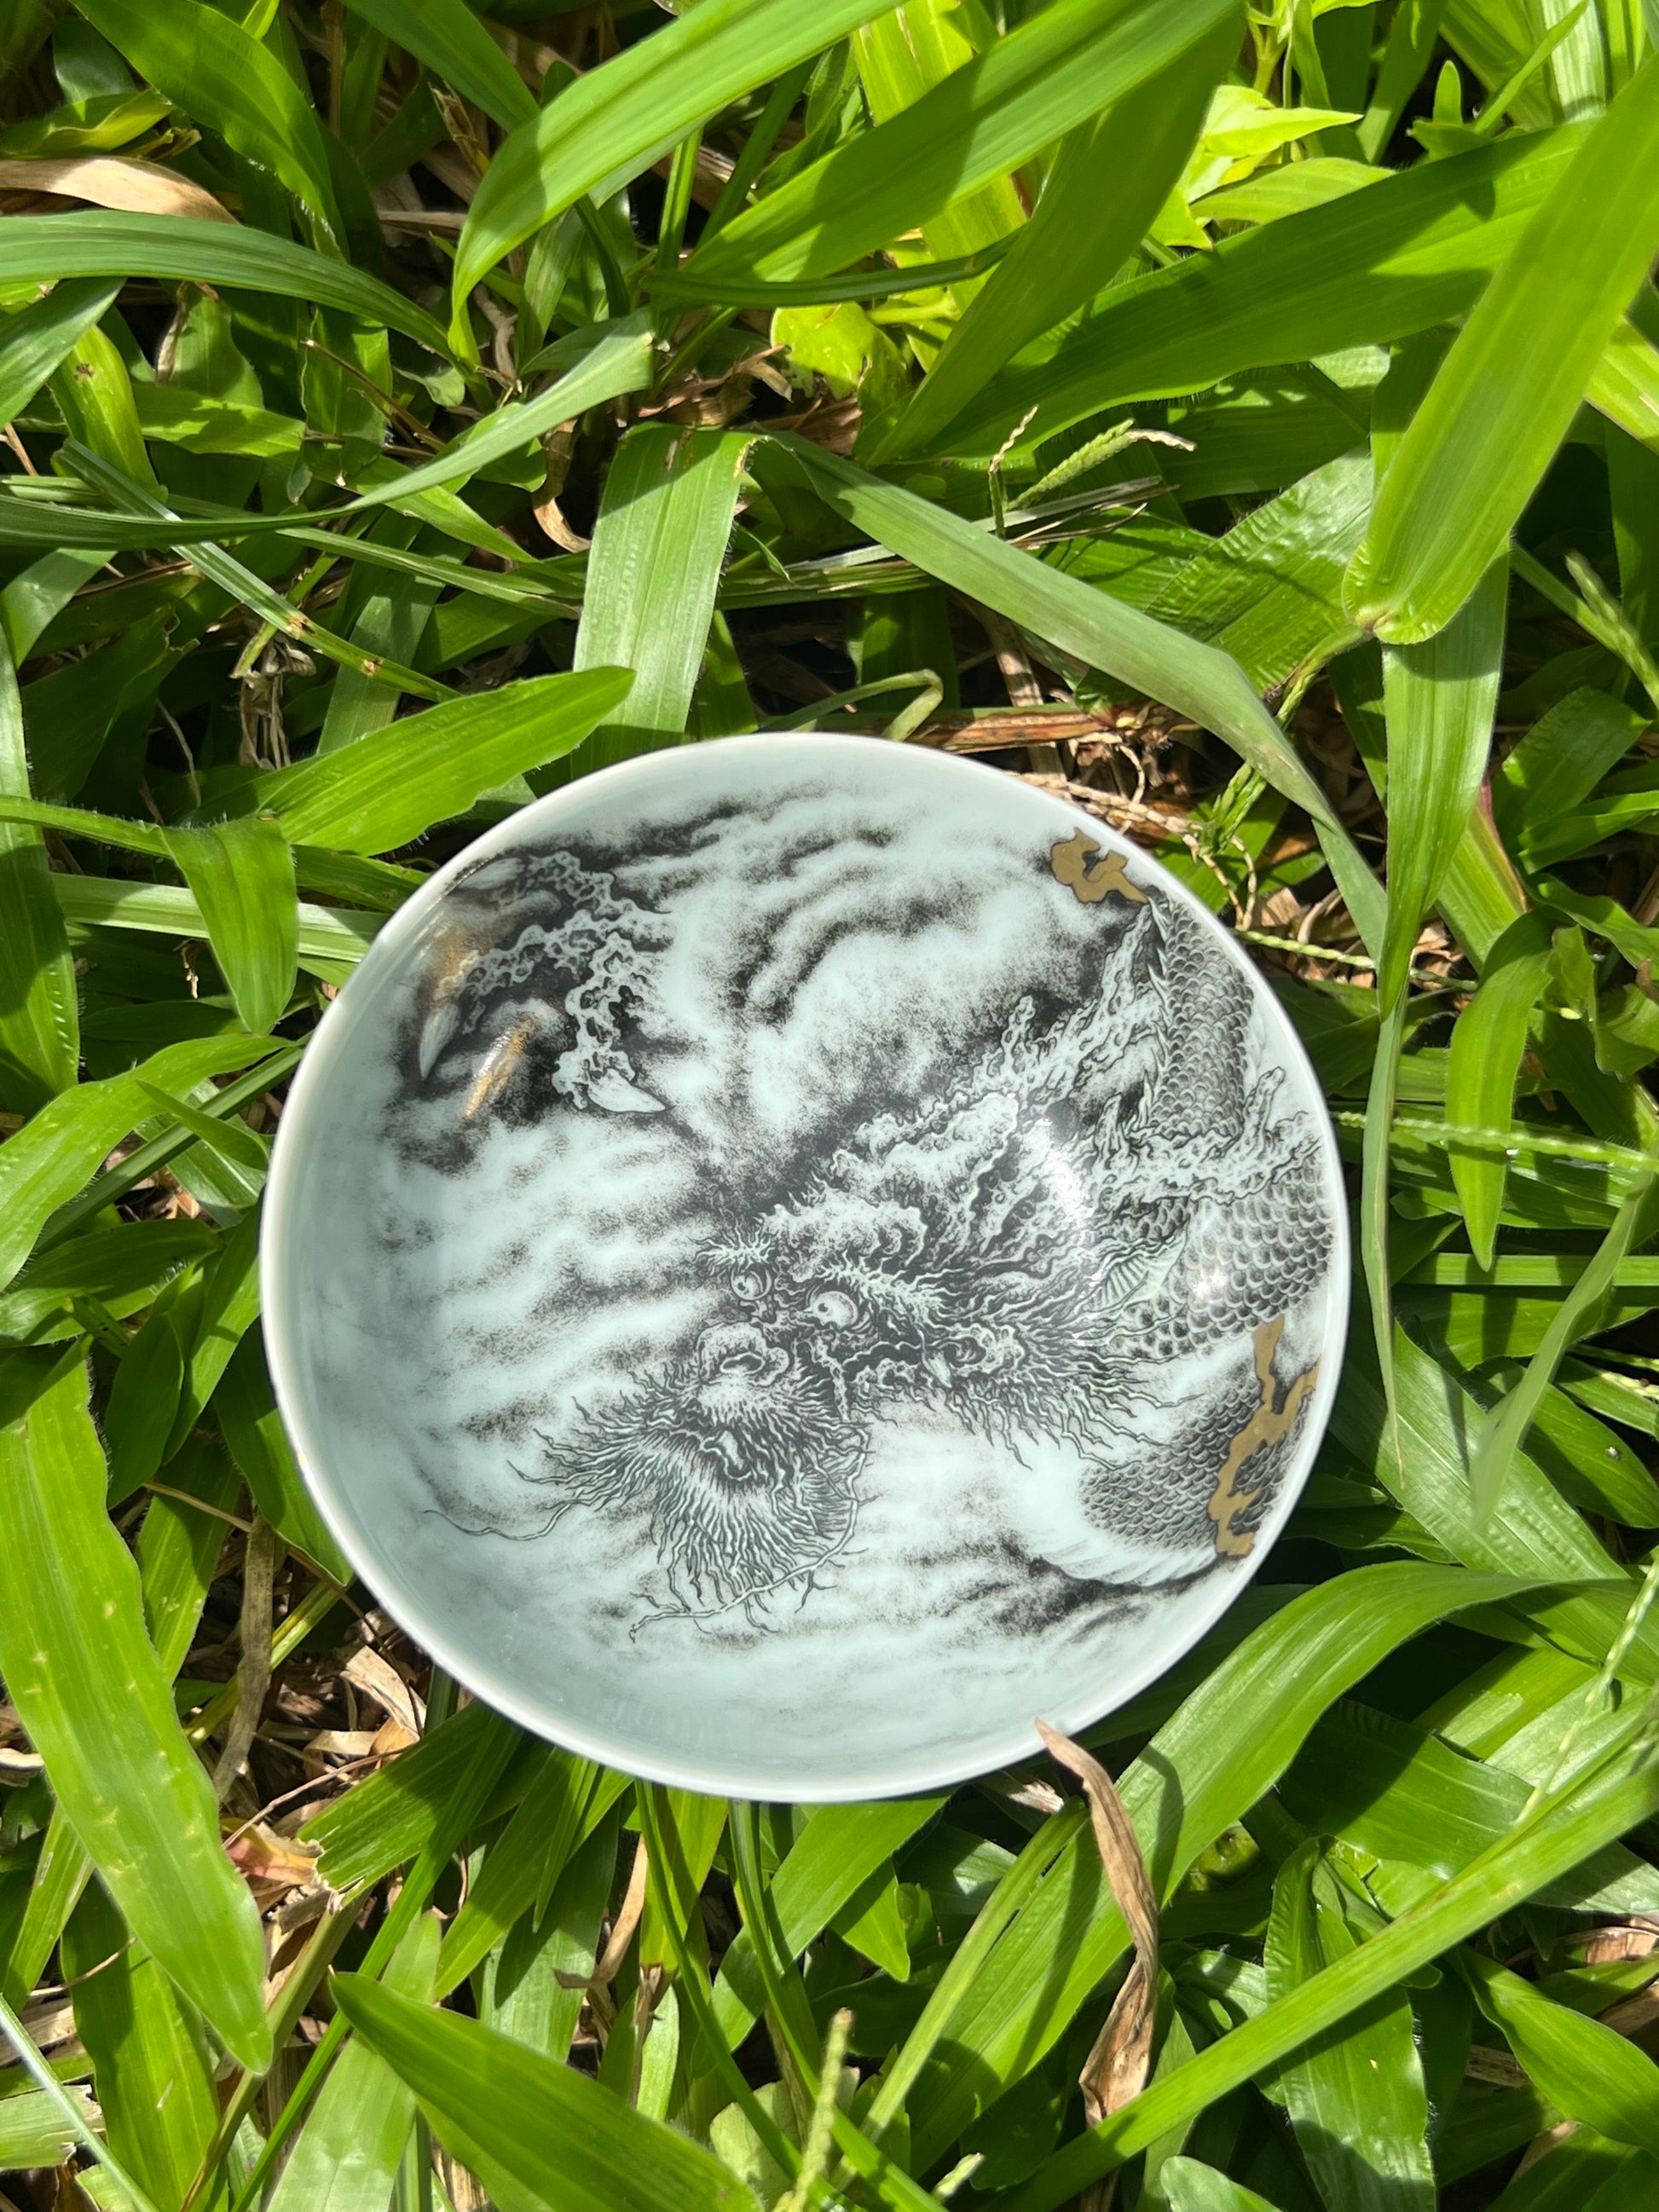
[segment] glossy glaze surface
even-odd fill
[[[801,735],[701,744],[585,779],[519,814],[453,863],[391,924],[325,1022],[283,1121],[267,1211],[264,1309],[277,1390],[319,1503],[354,1563],[397,1618],[477,1694],[539,1731],[632,1771],[716,1791],[808,1800],[918,1790],[1035,1750],[1034,1714],[1072,1729],[1131,1697],[1184,1651],[1238,1591],[1287,1515],[1324,1424],[1343,1337],[1347,1261],[1339,1167],[1317,1086],[1273,998],[1195,900],[1103,824],[992,769],[874,740]]]

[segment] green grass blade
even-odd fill
[[[600,766],[682,738],[703,659],[750,436],[739,431],[684,431],[668,425],[645,424],[627,434],[611,465],[590,553],[574,662],[578,669],[623,666],[635,671],[624,721],[605,720],[583,757],[583,766]]]
[[[1286,2106],[1300,2150],[1323,2200],[1351,2212],[1433,2212],[1438,2198],[1426,2139],[1429,2110],[1409,2002],[1402,1992],[1386,2006],[1371,2008],[1345,2033],[1319,2039],[1271,2078],[1271,2093]],[[1340,1909],[1340,1893],[1316,1840],[1297,1847],[1279,1871],[1263,1953],[1269,2000],[1285,1998],[1323,1970],[1347,1960],[1358,1944]]]
[[[161,1969],[135,1942],[100,1882],[94,1881],[82,1896],[64,1933],[61,1963],[71,1984],[76,2031],[93,2063],[94,2077],[111,2148],[159,2205],[177,2205],[191,2180],[215,2133],[218,2111],[212,2063],[198,2021],[186,2012]],[[222,2203],[222,2191],[204,2202]]]
[[[506,131],[535,117],[538,103],[501,50],[464,0],[347,0],[352,12],[374,25],[386,38],[423,63],[463,98],[471,101]]]
[[[1036,345],[951,426],[953,453],[994,453],[1012,425],[1036,407],[1035,434],[1049,436],[1121,399],[1190,394],[1247,368],[1313,358],[1358,343],[1386,343],[1467,312],[1583,139],[1578,128],[1524,136],[1393,175],[1357,194],[1266,224],[1110,294],[1051,346]]]
[[[1449,622],[1497,557],[1568,428],[1598,361],[1614,335],[1659,243],[1659,66],[1650,63],[1634,76],[1551,188],[1460,333],[1403,439],[1378,497],[1371,529],[1350,571],[1348,604],[1355,620],[1399,642],[1425,640]]]
[[[1304,1593],[1257,1629],[1218,1666],[1119,1779],[1120,1792],[1142,1838],[1156,1887],[1167,1898],[1194,1857],[1275,1783],[1322,1712],[1390,1651],[1446,1614],[1520,1591],[1522,1580],[1403,1561],[1362,1568]],[[931,2163],[997,2093],[1028,2071],[1066,2031],[1078,2008],[1127,1947],[1127,1932],[1105,1886],[1093,1848],[1080,1851],[1074,1837],[1043,1877],[1036,1894],[980,1964],[967,1986],[941,1990],[884,2074],[878,2111],[908,2102],[917,2160]],[[917,2078],[947,2032],[954,2057],[950,2068]],[[1252,1716],[1249,1731],[1237,1727],[1240,1712]]]
[[[1528,1898],[1659,1807],[1659,1766],[1639,1736],[1644,1717],[1638,1714],[1620,1735],[1621,1753],[1559,1795],[1528,1823],[1518,1828],[1458,1876],[1335,1965],[1325,1968],[1056,2154],[1006,2200],[1007,2212],[1052,2212],[1094,2178],[1111,2170],[1162,2134],[1382,1996],[1410,1974]]]
[[[1446,1089],[1446,1118],[1454,1124],[1500,1127],[1509,1125],[1532,1013],[1547,978],[1552,940],[1552,917],[1535,912],[1521,916],[1506,929],[1490,950],[1476,993],[1457,1018],[1451,1038]],[[1504,1193],[1507,1165],[1503,1155],[1452,1151],[1453,1182],[1463,1204],[1470,1245],[1480,1266],[1491,1267]]]
[[[419,836],[436,823],[465,812],[479,793],[572,750],[624,698],[632,681],[629,671],[608,667],[532,678],[494,691],[462,697],[387,726],[348,746],[259,776],[248,789],[252,805],[271,811],[289,841],[366,854],[390,851]]]
[[[865,446],[867,459],[936,447],[951,421],[994,379],[1015,353],[1104,289],[1139,242],[1175,185],[1196,139],[1214,84],[1237,46],[1237,12],[1229,6],[1176,57],[1061,143],[1033,217],[970,301],[889,438]],[[1125,148],[1133,141],[1135,158],[1126,164]]]
[[[274,822],[260,815],[207,827],[174,829],[167,835],[167,848],[203,911],[208,937],[245,1026],[256,1034],[267,1034],[283,1016],[295,986],[297,951],[298,906],[292,847]]]
[[[213,1790],[174,1719],[170,1685],[145,1630],[136,1565],[105,1514],[105,1462],[87,1405],[86,1370],[74,1358],[61,1364],[20,1419],[0,1434],[0,1479],[7,1501],[7,1542],[0,1550],[0,1668],[32,1740],[44,1754],[57,1796],[130,1927],[245,2066],[261,2071],[270,2063],[270,2036],[263,2007],[264,1948],[251,1896],[221,1847]]]
[[[455,2013],[429,2011],[356,1976],[336,1976],[332,1987],[337,2003],[358,2035],[413,2088],[436,2134],[497,2199],[550,2212],[759,2212],[754,2197],[711,2154],[671,2129],[642,2116],[596,2082]]]
[[[266,2212],[384,2212],[416,2118],[414,2093],[366,2043],[356,2039],[339,2055],[266,2203]],[[428,1911],[416,1920],[385,1968],[381,1986],[412,2005],[425,2008],[434,2004],[441,1930],[436,1915]]]
[[[1158,2183],[1171,2212],[1275,2212],[1264,2198],[1209,2166],[1182,2154],[1164,2160],[1158,2172]]]
[[[651,381],[653,355],[650,320],[643,313],[605,326],[597,342],[573,368],[524,405],[507,404],[497,409],[435,459],[409,470],[398,470],[382,484],[357,496],[341,513],[354,514],[376,506],[400,504],[425,491],[471,477],[492,461],[525,448],[548,430],[604,402],[643,388]]]
[[[1659,2069],[1647,2054],[1602,2022],[1551,2000],[1529,1982],[1475,1950],[1454,1954],[1459,1969],[1473,1988],[1483,2014],[1503,2033],[1529,2076],[1564,2113],[1614,2141],[1659,2152]]]
[[[1273,786],[1306,810],[1319,825],[1325,852],[1362,935],[1368,943],[1381,943],[1384,896],[1328,801],[1233,659],[1071,577],[908,491],[882,481],[793,436],[772,440],[828,505],[854,526],[929,573],[1072,654],[1182,710],[1224,738]]]
[[[212,1397],[212,1408],[229,1451],[262,1514],[287,1541],[342,1585],[350,1583],[351,1570],[321,1520],[303,1480],[275,1406],[259,1337],[253,1332],[245,1335],[231,1356]]]
[[[443,326],[401,294],[363,270],[264,231],[190,217],[155,216],[100,210],[59,216],[9,217],[0,231],[0,283],[28,283],[82,276],[138,276],[228,285],[338,309],[369,323],[399,331],[435,353],[447,356],[448,346]]]
[[[161,13],[137,0],[86,0],[81,10],[143,76],[246,157],[273,171],[314,219],[314,225],[337,250],[343,232],[321,128],[313,108],[280,61],[236,20],[201,0],[174,0]]]
[[[16,1109],[30,1110],[75,1084],[79,1056],[79,1014],[72,957],[53,893],[41,832],[0,817],[0,1091]],[[28,799],[30,781],[20,694],[10,658],[0,643],[0,798]]]
[[[958,199],[1009,172],[1141,84],[1236,13],[1231,0],[1054,0],[892,118],[842,145],[758,201],[694,254],[688,273],[785,281],[836,270],[905,232],[925,225]]]
[[[85,333],[100,322],[120,289],[103,278],[75,279],[55,286],[46,298],[9,317],[0,349],[0,420],[9,421],[21,412]]]
[[[1421,924],[1437,898],[1447,868],[1467,830],[1486,771],[1504,659],[1508,576],[1502,558],[1493,563],[1456,617],[1439,634],[1422,644],[1385,647],[1383,665],[1388,748],[1388,915],[1377,984],[1383,1002],[1391,1006],[1401,994]]]
[[[833,43],[882,8],[878,0],[821,0],[806,12],[793,0],[702,0],[698,8],[624,50],[563,91],[507,139],[478,186],[457,252],[454,281],[457,343],[470,344],[464,304],[471,289],[499,260],[585,195],[600,200],[725,106]]]
[[[139,1079],[147,1079],[163,1090],[186,1091],[214,1074],[238,1070],[277,1049],[272,1040],[221,1036],[167,1046],[131,1073],[80,1085],[50,1102],[0,1148],[0,1288],[11,1281],[53,1210],[79,1190],[117,1144],[155,1111]]]
[[[1514,1461],[1562,1358],[1580,1338],[1593,1330],[1601,1300],[1614,1283],[1621,1261],[1651,1228],[1652,1176],[1644,1176],[1621,1206],[1607,1235],[1562,1302],[1541,1343],[1518,1380],[1483,1425],[1468,1469],[1472,1508],[1478,1522],[1484,1525],[1494,1514]]]

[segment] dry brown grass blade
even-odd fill
[[[629,1885],[603,1952],[597,1961],[592,1981],[604,1986],[615,1979],[643,1912],[647,1890],[648,1857],[642,1838],[636,1845]]]
[[[1137,1836],[1109,1774],[1090,1753],[1039,1719],[1035,1723],[1050,1755],[1080,1780],[1088,1798],[1094,1835],[1109,1883],[1131,1934],[1133,1954],[1128,1973],[1079,2075],[1086,2119],[1091,2127],[1135,2097],[1146,2085],[1151,2066],[1158,1968],[1158,1907]]]
[[[234,224],[235,219],[213,195],[191,180],[158,165],[112,156],[90,156],[68,159],[0,159],[0,189],[50,193],[118,210],[191,217]]]
[[[246,1547],[240,1622],[241,1659],[238,1674],[237,1702],[213,1777],[214,1793],[223,1804],[253,1741],[270,1682],[273,1636],[272,1605],[275,1572],[281,1539],[263,1516],[256,1514]]]

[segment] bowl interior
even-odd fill
[[[1346,1253],[1338,1160],[1316,1085],[1279,1006],[1193,896],[1097,821],[993,770],[878,741],[805,735],[701,744],[586,778],[514,817],[447,867],[389,926],[323,1024],[283,1121],[267,1209],[265,1328],[280,1399],[320,1505],[353,1562],[396,1617],[475,1692],[542,1733],[635,1771],[716,1792],[815,1800],[921,1790],[1034,1750],[1034,1715],[1072,1729],[1127,1699],[1179,1656],[1236,1595],[1288,1513],[1324,1424],[1346,1321]]]

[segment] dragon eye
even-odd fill
[[[846,1292],[836,1288],[821,1291],[811,1299],[808,1310],[813,1319],[831,1328],[842,1329],[854,1326],[859,1319],[859,1308],[854,1298]]]
[[[731,1287],[734,1296],[745,1302],[754,1302],[763,1297],[770,1286],[770,1273],[763,1267],[750,1266],[738,1268],[731,1276]]]

